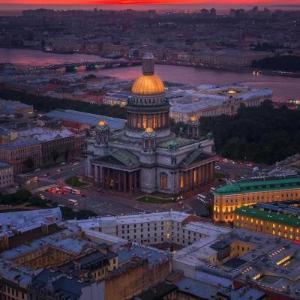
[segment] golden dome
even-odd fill
[[[104,120],[100,120],[98,124],[100,126],[107,126],[108,125],[106,121]]]
[[[152,95],[161,94],[165,92],[165,87],[163,83],[159,77],[155,75],[141,75],[134,83],[132,89],[132,93],[140,95]]]

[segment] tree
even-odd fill
[[[204,118],[201,119],[200,128],[202,135],[206,135],[210,130],[213,134],[217,153],[225,157],[240,160],[245,160],[260,163],[272,164],[287,157],[300,152],[300,111],[294,111],[286,108],[274,109],[271,102],[264,102],[261,106],[252,108],[242,107],[235,116],[228,116],[224,115],[216,117]]]
[[[64,155],[65,162],[66,161],[68,161],[69,156],[70,152],[69,149],[66,149]]]
[[[54,162],[56,163],[56,162],[59,157],[59,152],[58,151],[54,149],[52,152],[52,157]]]
[[[32,170],[34,166],[34,162],[32,157],[28,157],[23,163],[28,170]]]

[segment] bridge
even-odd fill
[[[96,70],[101,69],[106,69],[124,67],[136,66],[141,64],[141,61],[126,60],[122,59],[123,60],[106,60],[93,62],[89,61],[84,62],[72,63],[57,64],[44,66],[39,68],[40,69],[54,70],[63,69],[67,72],[75,72],[79,69],[77,68],[83,67],[88,71]]]

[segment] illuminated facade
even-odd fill
[[[300,208],[299,210],[300,200],[295,202],[289,203],[291,205],[283,204],[279,205],[273,204],[263,204],[247,207],[242,207],[235,210],[234,217],[234,226],[248,229],[253,231],[265,233],[275,235],[279,237],[288,239],[293,240],[300,240]],[[293,207],[294,204],[298,207]]]
[[[215,156],[213,152],[213,140],[195,140],[176,137],[170,130],[169,117],[169,103],[165,96],[165,87],[160,78],[154,74],[154,59],[152,54],[145,54],[143,61],[143,74],[134,82],[131,95],[128,100],[127,111],[127,124],[126,129],[112,134],[108,124],[100,121],[93,135],[88,141],[86,168],[86,174],[97,184],[104,188],[122,192],[143,192],[147,193],[158,192],[169,194],[175,194],[197,188],[213,179]]]
[[[234,222],[234,211],[239,207],[253,205],[257,203],[270,202],[275,202],[289,200],[300,200],[300,177],[291,177],[291,178],[267,180],[240,181],[236,183],[223,186],[217,189],[214,194],[214,221],[219,222]]]

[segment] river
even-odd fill
[[[156,73],[165,81],[188,84],[215,84],[219,85],[223,84],[242,83],[252,87],[271,88],[274,94],[274,100],[279,101],[285,101],[292,98],[300,98],[300,78],[294,78],[277,76],[265,75],[253,76],[252,73],[243,73],[222,71],[180,66],[160,65],[156,65]],[[22,49],[0,49],[0,63],[13,63],[17,64],[43,66],[53,64],[57,64],[90,61],[101,61],[104,59],[95,55],[73,54],[58,54],[42,52],[42,51]],[[100,74],[117,77],[123,79],[136,79],[140,74],[140,66],[134,67],[100,70],[96,72]]]

